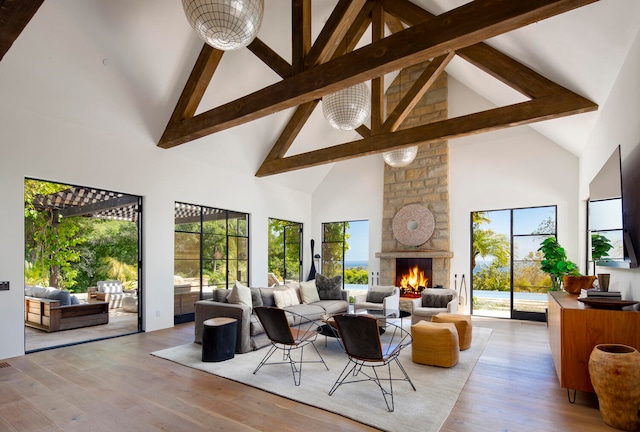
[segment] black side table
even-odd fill
[[[218,362],[230,359],[234,357],[236,344],[237,326],[237,320],[233,318],[222,317],[208,319],[203,323],[202,362]]]

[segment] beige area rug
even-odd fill
[[[417,389],[414,393],[408,382],[394,382],[395,412],[388,412],[380,391],[376,385],[370,382],[342,385],[331,397],[327,394],[347,362],[347,358],[338,341],[330,338],[325,348],[324,337],[319,337],[315,343],[329,368],[328,372],[321,363],[304,364],[300,386],[294,386],[291,370],[288,364],[263,366],[256,375],[252,373],[267,351],[267,348],[245,354],[236,354],[233,360],[215,363],[201,363],[201,345],[193,343],[150,353],[155,356],[239,382],[300,402],[333,412],[379,429],[390,431],[418,430],[423,432],[438,431],[444,423],[456,402],[466,382],[488,342],[492,329],[473,327],[473,345],[467,350],[461,352],[459,362],[454,368],[441,368],[416,364],[411,361],[411,347],[404,349],[399,359]],[[317,355],[311,346],[304,350],[304,360],[317,360]],[[395,363],[392,368],[392,377],[403,377]]]

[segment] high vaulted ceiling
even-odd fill
[[[151,1],[47,1],[38,9],[39,0],[0,0],[0,23],[5,24],[8,16],[24,20],[28,13],[15,14],[17,3],[39,10],[21,35],[5,26],[0,34],[3,63],[20,49],[20,38],[50,33],[51,39],[41,43],[69,62],[69,73],[79,75],[95,57],[118,74],[123,89],[128,91],[134,105],[122,107],[124,113],[139,109],[139,131],[166,148],[182,141],[180,146],[167,151],[194,158],[221,153],[261,176],[341,160],[356,155],[382,151],[389,145],[409,145],[421,138],[453,137],[512,124],[588,111],[605,102],[632,42],[640,28],[640,2],[613,0],[590,1],[544,0],[521,2],[498,0],[468,2],[462,0],[362,1],[313,0],[308,15],[291,6],[307,4],[304,0],[267,0],[264,21],[256,42],[251,48],[224,54],[210,81],[190,108],[171,117],[203,45],[187,24],[179,0]],[[567,97],[555,107],[545,103],[529,107],[498,125],[481,123],[501,116],[491,115],[466,130],[458,123],[449,122],[439,127],[402,134],[379,134],[385,118],[370,123],[358,133],[332,130],[322,116],[320,106],[308,113],[314,100],[335,89],[386,74],[385,85],[390,84],[394,69],[432,57],[442,57],[447,74],[498,107],[525,103],[531,99],[532,82],[554,95],[561,93]],[[579,156],[599,113],[593,112],[534,123],[532,128]],[[331,49],[320,50],[323,41],[340,40],[344,32],[323,32],[322,28],[348,29],[361,7],[370,7],[373,25],[367,28],[355,51],[331,60]],[[284,174],[284,183],[304,190],[312,187],[330,170],[331,164],[305,169],[303,177],[297,173]],[[483,51],[501,51],[517,63],[497,55],[461,54],[463,47],[484,40]],[[309,22],[310,37],[302,38],[302,24],[292,31],[292,15]],[[384,21],[386,39],[371,41],[372,28]],[[307,50],[318,60],[301,67],[300,50]],[[71,61],[71,48],[82,38],[82,51]],[[494,67],[486,57],[497,60],[501,74],[486,72]],[[500,82],[520,80],[519,92]],[[4,35],[12,31],[16,42],[7,46]],[[353,141],[357,144],[332,150],[324,149]],[[241,111],[233,111],[240,97],[246,102]],[[308,117],[307,122],[291,123],[297,112],[298,118]],[[372,128],[380,139],[364,138]],[[375,21],[378,6],[386,13]],[[414,4],[424,11],[411,14]],[[312,48],[302,48],[306,39],[312,43]],[[455,49],[457,55],[450,58],[445,55]],[[372,83],[379,93],[382,83]],[[386,50],[382,56],[375,54],[378,49]],[[529,87],[522,96],[524,81]],[[148,104],[153,98],[161,103]]]

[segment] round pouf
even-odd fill
[[[598,398],[600,410],[604,421],[607,425],[621,430],[630,431],[638,430],[638,408],[640,404],[640,354],[634,347],[618,344],[601,344],[595,346],[590,356],[588,365],[591,381]]]
[[[136,296],[125,296],[122,300],[122,308],[124,312],[133,313],[137,313],[138,311],[138,297]]]
[[[411,331],[413,340],[412,345],[412,361],[416,363],[444,367],[451,367],[457,364],[459,359],[459,344],[457,330],[453,323],[436,323],[425,321],[420,321],[411,326]]]
[[[455,324],[458,332],[459,340],[459,346],[460,350],[466,350],[471,346],[472,340],[472,324],[470,315],[465,315],[446,313],[439,313],[433,317],[431,322],[439,322],[444,323],[446,322]]]
[[[237,326],[237,320],[233,318],[222,317],[207,319],[203,324],[202,359],[203,362],[218,362],[230,359],[234,357],[236,344]]]

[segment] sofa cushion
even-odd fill
[[[252,308],[263,306],[263,301],[261,295],[260,289],[258,288],[250,288],[251,292]]]
[[[70,304],[75,305],[80,304],[80,302],[77,296],[73,295],[71,295],[70,298]]]
[[[237,281],[236,281],[227,299],[228,303],[235,304],[242,304],[252,308],[252,297],[250,288],[249,288]]]
[[[316,320],[325,314],[325,310],[321,307],[316,305],[311,305],[300,304],[289,306],[284,308],[286,311],[295,313],[303,316],[310,320]]]
[[[321,300],[313,304],[313,306],[318,306],[323,308],[326,314],[332,314],[345,313],[349,311],[349,305],[347,301],[343,300]]]
[[[300,291],[302,302],[306,304],[313,303],[321,300],[320,299],[316,285],[314,280],[306,282],[300,282]]]
[[[329,278],[319,273],[316,273],[315,283],[318,290],[320,300],[338,300],[342,299],[342,276],[340,275]]]
[[[422,293],[422,303],[423,307],[442,308],[447,308],[448,303],[453,299],[453,295],[449,294],[438,294]]]
[[[299,299],[294,289],[290,288],[285,290],[274,290],[273,294],[274,300],[276,307],[280,308],[284,308],[290,306],[297,305],[301,304],[300,303]]]
[[[214,289],[212,292],[212,300],[217,302],[228,303],[227,299],[231,292],[231,290],[225,288],[222,288],[218,289]]]
[[[394,286],[373,286],[367,293],[366,302],[377,303],[383,303],[384,299],[385,298],[394,294],[395,288]]]

